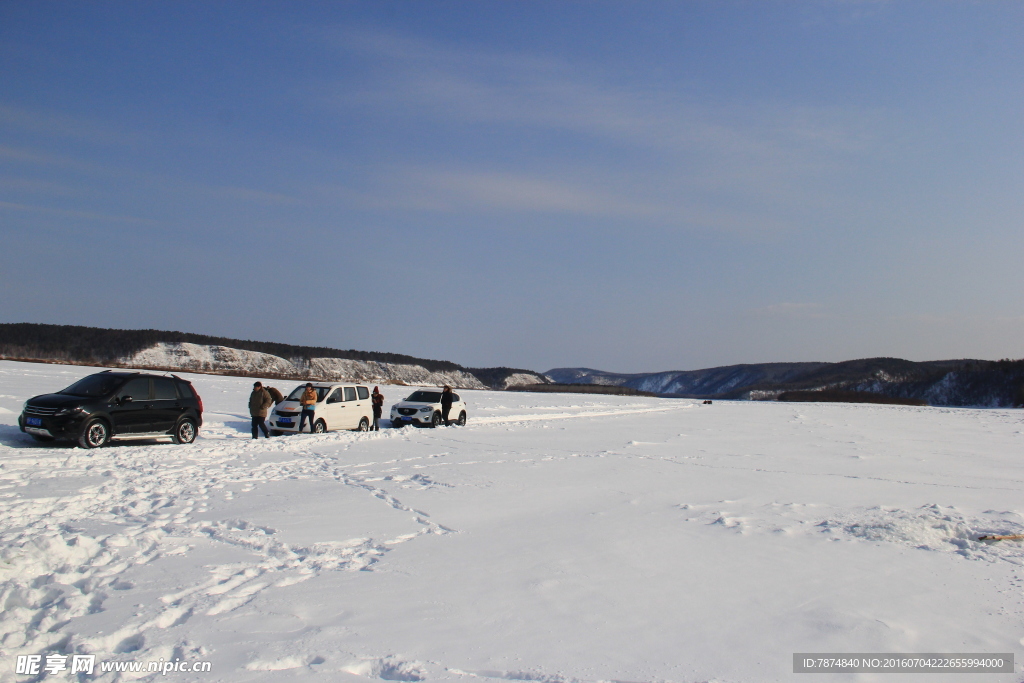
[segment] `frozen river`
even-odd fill
[[[1018,653],[1017,673],[986,675],[987,681],[1019,682],[1024,619],[1024,550],[1019,542],[978,543],[981,533],[1024,533],[1024,428],[1020,411],[864,405],[727,402],[459,390],[469,404],[468,426],[250,439],[246,405],[252,379],[188,374],[205,402],[204,425],[195,444],[123,443],[94,451],[37,444],[15,426],[24,399],[63,388],[92,369],[0,361],[0,592],[0,681],[30,680],[15,674],[16,655],[94,654],[99,662],[209,662],[210,673],[99,674],[98,679],[229,681],[345,680],[716,681],[723,682],[893,680],[883,674],[794,675],[794,652]],[[409,387],[381,386],[389,405],[412,391]],[[928,675],[928,681],[964,681],[964,674]]]

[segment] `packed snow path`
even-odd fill
[[[977,535],[1024,533],[1024,424],[1019,411],[838,405],[684,401],[606,396],[463,392],[471,407],[468,427],[294,436],[251,442],[245,406],[251,379],[191,375],[206,404],[205,424],[196,444],[124,443],[95,451],[36,444],[15,426],[24,399],[62,388],[92,369],[0,361],[0,681],[29,680],[13,673],[16,654],[87,653],[106,661],[209,660],[212,674],[170,674],[175,680],[231,681],[310,680],[791,681],[793,652],[1019,652],[1024,641],[1024,543],[978,543]],[[814,675],[814,680],[882,680],[882,676]],[[388,406],[412,389],[384,386]],[[985,680],[1021,681],[1020,673]]]

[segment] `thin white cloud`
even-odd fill
[[[282,192],[239,186],[200,184],[174,176],[131,169],[120,169],[82,161],[71,156],[29,149],[0,145],[0,161],[5,161],[49,168],[57,168],[85,174],[88,180],[96,177],[130,179],[133,183],[190,196],[205,196],[230,202],[271,206],[288,206],[300,204],[300,198]],[[10,175],[0,177],[0,191],[25,192],[56,198],[74,196],[97,195],[97,189],[87,184],[79,188],[53,182]],[[6,202],[7,208],[23,210],[43,210],[43,207],[32,207],[28,205]],[[86,217],[86,213],[78,213],[79,217]]]
[[[438,210],[459,210],[472,206],[492,210],[508,210],[547,213],[560,213],[595,216],[649,216],[657,212],[659,208],[612,194],[600,193],[588,188],[540,177],[513,173],[450,171],[422,171],[406,175],[410,186],[417,189],[413,195],[420,206],[432,206]]]
[[[909,313],[900,315],[890,316],[889,319],[896,322],[946,326],[955,324],[959,325],[965,322],[962,316],[939,315],[926,313]]]
[[[99,144],[127,144],[137,142],[139,135],[110,129],[90,121],[51,111],[18,107],[0,102],[0,126],[18,129],[51,137],[61,137],[78,139]]]
[[[888,317],[892,322],[962,329],[972,329],[983,324],[1008,325],[1019,325],[1024,323],[1024,315],[981,315],[949,312],[944,314],[924,313],[909,313]]]
[[[299,199],[293,196],[279,192],[269,191],[237,186],[214,186],[210,187],[198,185],[190,188],[192,192],[200,192],[230,201],[279,206],[296,205],[300,203]]]
[[[8,176],[0,176],[0,192],[12,192],[55,197],[81,197],[89,193],[83,189],[52,181],[35,178]]]
[[[526,55],[450,48],[388,34],[348,32],[336,40],[371,63],[361,87],[348,81],[336,89],[331,103],[346,108],[368,108],[382,116],[425,118],[437,125],[482,124],[496,127],[495,138],[512,145],[524,127],[558,131],[566,153],[558,158],[558,174],[552,173],[553,156],[487,165],[476,158],[457,169],[457,162],[426,172],[424,185],[444,185],[441,192],[459,196],[459,203],[594,215],[619,215],[751,233],[787,232],[814,224],[805,217],[814,212],[831,211],[844,202],[834,178],[852,158],[875,147],[877,116],[867,112],[770,104],[739,106],[702,102],[687,93],[664,88],[625,84],[554,59]],[[585,161],[573,162],[574,146],[602,150],[610,161],[601,168]],[[424,208],[442,208],[438,198],[423,201]]]
[[[107,173],[107,169],[99,165],[88,162],[84,162],[69,156],[21,148],[0,145],[0,159],[12,162],[23,163],[39,166],[49,166],[90,173],[99,172]]]
[[[554,59],[519,54],[448,48],[389,34],[345,34],[344,45],[374,58],[372,77],[361,90],[347,82],[333,97],[339,104],[387,106],[388,110],[439,116],[449,120],[548,127],[660,150],[706,150],[726,156],[767,154],[773,158],[789,153],[802,156],[815,152],[854,151],[863,147],[865,139],[865,112],[769,104],[740,108],[714,104],[690,94],[656,86],[627,85]]]
[[[4,210],[28,213],[34,213],[69,219],[144,225],[152,226],[159,225],[159,221],[134,216],[109,214],[79,209],[63,209],[10,202],[0,201],[0,211]]]
[[[788,224],[773,217],[732,208],[712,206],[702,202],[687,202],[685,198],[660,191],[644,191],[628,179],[611,174],[555,173],[549,176],[537,173],[414,167],[389,167],[365,179],[366,186],[358,189],[350,186],[322,185],[316,189],[318,196],[369,210],[400,210],[474,216],[482,212],[500,215],[557,215],[616,221],[636,228],[657,229],[711,229],[750,237],[764,233],[779,234],[789,229]]]
[[[794,319],[817,319],[826,317],[826,310],[824,306],[818,303],[808,302],[783,302],[754,309],[750,312],[757,316]]]

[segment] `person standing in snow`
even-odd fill
[[[284,400],[283,394],[277,389],[273,387],[264,387],[266,391],[270,394],[275,406],[280,403]]]
[[[379,431],[379,423],[382,413],[384,397],[377,386],[375,386],[371,395],[373,414],[373,420],[372,431]]]
[[[452,388],[448,385],[444,385],[440,400],[442,409],[442,416],[445,426],[450,426],[450,422],[449,415],[453,401],[453,396]]]
[[[254,383],[252,392],[249,399],[249,408],[252,421],[252,439],[258,439],[258,433],[261,429],[265,438],[269,438],[269,433],[265,421],[268,414],[268,410],[273,401],[270,395],[263,387],[261,382],[258,381]]]
[[[315,406],[317,402],[317,393],[312,384],[308,382],[304,391],[300,398],[301,409],[300,422],[298,432],[301,432],[304,424],[308,417],[310,427],[311,434],[314,429],[314,416]]]

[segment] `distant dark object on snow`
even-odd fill
[[[776,400],[787,402],[832,402],[855,403],[895,404],[901,405],[928,406],[926,402],[918,399],[893,397],[870,392],[831,390],[823,390],[821,391],[790,391],[779,394]]]
[[[587,384],[528,384],[509,386],[506,390],[511,391],[565,393],[597,394],[658,397],[659,395],[654,393],[618,386]]]
[[[712,400],[708,399],[702,402],[703,405],[710,405],[713,403]]]

